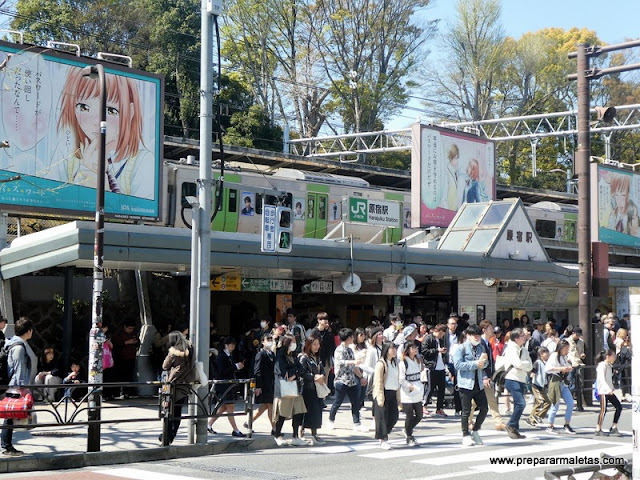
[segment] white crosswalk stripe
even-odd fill
[[[130,480],[148,480],[152,478],[155,480],[194,480],[194,477],[169,474],[133,468],[113,468],[105,470],[96,470],[95,473],[119,477]]]
[[[380,460],[394,460],[405,457],[411,463],[434,466],[456,466],[458,471],[450,471],[442,474],[436,469],[429,472],[436,474],[428,477],[420,477],[420,480],[441,480],[460,477],[472,477],[481,473],[511,473],[516,471],[553,468],[552,459],[558,458],[587,457],[598,459],[601,453],[612,455],[624,455],[632,452],[631,442],[620,443],[608,438],[595,438],[591,436],[594,428],[580,428],[578,436],[560,435],[548,435],[543,430],[536,432],[527,432],[527,439],[513,441],[503,432],[492,431],[480,432],[485,446],[464,447],[461,443],[461,434],[429,435],[417,437],[421,448],[404,447],[405,441],[401,439],[391,441],[392,450],[380,450],[377,441],[350,445],[346,447],[325,447],[313,450],[317,453],[320,449],[324,453],[336,453],[335,448],[348,449],[343,451],[356,452],[358,456]],[[529,457],[533,455],[545,464],[490,464],[489,457],[497,458],[501,456],[515,459]]]

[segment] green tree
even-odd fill
[[[439,97],[446,101],[428,106],[442,112],[444,117],[477,120],[484,120],[492,117],[496,94],[496,84],[505,64],[505,46],[503,29],[501,23],[501,0],[459,0],[456,6],[457,16],[455,23],[443,33],[443,56],[445,60],[429,79]]]
[[[236,112],[231,117],[231,126],[228,128],[224,137],[227,144],[274,151],[282,151],[283,145],[283,132],[281,127],[271,125],[266,111],[259,105],[252,105],[247,112]]]
[[[331,85],[333,100],[330,107],[342,117],[346,131],[372,131],[376,123],[380,123],[399,110],[406,103],[409,90],[416,86],[410,79],[426,52],[424,48],[433,31],[434,23],[420,24],[415,18],[415,13],[427,6],[428,0],[411,1],[407,0],[318,0],[312,8],[313,17],[319,25],[314,29],[316,46],[321,55],[324,72]]]

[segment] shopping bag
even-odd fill
[[[283,398],[291,397],[295,397],[299,395],[297,381],[289,381],[284,379],[280,379],[280,397]]]
[[[315,382],[317,397],[323,399],[326,397],[330,394],[330,390],[328,386],[325,383]]]
[[[0,418],[17,419],[26,419],[29,415],[30,411],[33,407],[34,401],[32,394],[28,389],[11,389],[5,393],[5,397],[0,402]]]

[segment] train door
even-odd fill
[[[237,189],[224,188],[222,192],[217,188],[215,192],[215,204],[219,205],[219,210],[212,223],[211,228],[216,231],[233,232],[237,232],[238,222],[238,193]],[[217,197],[222,193],[223,197],[222,205],[221,205]]]
[[[328,195],[321,193],[316,193],[311,192],[307,193],[306,217],[304,238],[324,238],[327,232],[328,214]]]

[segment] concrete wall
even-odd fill
[[[457,311],[459,315],[463,314],[463,307],[473,307],[474,313],[477,305],[485,305],[485,318],[495,324],[497,307],[497,289],[494,287],[487,287],[482,281],[462,280],[458,282],[458,307]],[[471,318],[476,317],[470,314]]]

